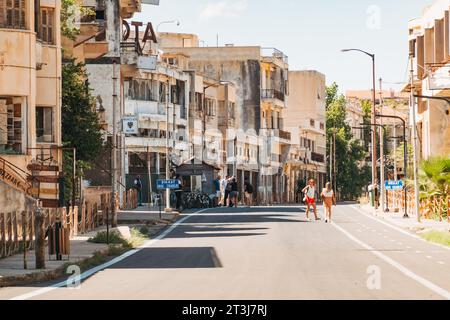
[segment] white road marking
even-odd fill
[[[370,219],[378,222],[395,230],[400,232],[401,233],[409,236],[422,241],[423,242],[446,249],[446,250],[450,250],[450,247],[445,246],[437,243],[430,242],[420,237],[402,229],[402,228],[398,227],[387,222],[379,218],[376,218],[367,213],[363,210],[359,208],[354,205],[349,206],[363,215]]]
[[[89,270],[88,270],[81,274],[80,281],[82,281],[103,270],[117,263],[122,261],[146,248],[149,248],[157,242],[163,239],[168,235],[176,228],[184,222],[193,216],[204,212],[209,209],[205,209],[195,213],[186,215],[186,216],[175,223],[169,228],[157,237],[157,238],[147,241],[140,248],[129,251],[122,255],[106,263]],[[12,300],[25,300],[30,299],[37,296],[45,294],[58,288],[61,288],[67,286],[67,281],[65,280],[48,287],[43,288],[9,299]]]
[[[333,224],[334,227],[340,231],[345,235],[351,240],[367,250],[379,258],[383,260],[398,270],[406,276],[414,280],[439,295],[448,300],[450,300],[450,292],[440,287],[426,279],[420,276],[415,273],[389,257],[378,251],[374,249],[374,248],[358,239],[341,227],[336,224]]]
[[[436,262],[441,265],[445,265],[445,262],[441,261]]]
[[[427,259],[432,259],[432,256],[426,256]]]

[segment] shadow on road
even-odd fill
[[[132,256],[112,266],[107,269],[181,269],[192,268],[196,269],[207,268],[221,268],[222,264],[218,258],[215,249],[211,247],[197,247],[193,248],[187,247],[181,248],[146,248]]]
[[[241,237],[260,236],[266,233],[254,233],[257,231],[268,230],[268,228],[233,228],[209,226],[195,225],[181,225],[175,230],[171,233],[165,237],[166,239],[185,238],[203,238],[226,237]]]
[[[239,213],[235,212],[237,215],[231,216],[223,212],[211,212],[214,214],[204,214],[191,217],[186,223],[193,224],[197,223],[200,224],[212,223],[223,224],[252,223],[302,223],[305,221],[298,220],[299,216],[295,215],[283,215],[269,214],[253,215],[245,213]],[[223,216],[219,213],[224,213]]]

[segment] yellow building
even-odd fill
[[[0,178],[8,184],[44,201],[44,206],[56,206],[58,194],[58,171],[61,171],[61,133],[61,50],[60,23],[60,0],[20,1],[0,0],[0,166],[5,168]],[[52,175],[52,179],[32,185],[29,178],[32,172],[28,169],[52,169],[47,172],[35,170],[34,174]],[[29,167],[32,162],[46,167]],[[36,3],[41,5],[35,8]]]
[[[438,98],[450,97],[450,22],[450,0],[438,0],[424,10],[421,17],[410,21],[409,26],[409,36],[410,52],[413,56],[414,80],[414,85],[416,93],[421,96],[433,97],[433,99],[423,98],[418,99],[417,116],[418,132],[420,144],[420,159],[426,159],[434,156],[450,156],[450,127],[449,104],[444,100]],[[410,92],[410,84],[404,90]]]
[[[319,190],[325,185],[327,172],[326,163],[326,86],[325,75],[313,70],[305,70],[303,71],[293,71],[289,72],[289,101],[285,116],[285,128],[292,134],[292,144],[285,170],[287,172],[289,185],[288,192],[288,202],[299,201],[297,192],[299,184],[303,188],[310,177],[316,179]]]

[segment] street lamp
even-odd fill
[[[179,25],[181,24],[179,20],[172,20],[170,21],[164,21],[158,24],[157,27],[156,32],[159,33],[159,27],[164,24],[172,24],[176,23],[177,26],[181,26]]]
[[[373,94],[372,99],[373,97],[372,119],[372,123],[376,123],[376,116],[375,118],[376,110],[376,87],[375,64],[375,54],[370,53],[360,49],[344,49],[340,52],[346,52],[357,51],[365,54],[371,58],[372,60],[373,85]],[[375,185],[375,181],[377,180],[377,140],[376,133],[372,131],[372,185]],[[375,208],[378,209],[376,202],[375,204]]]
[[[407,179],[408,153],[407,139],[406,132],[406,121],[402,118],[398,116],[380,115],[376,115],[376,117],[380,118],[384,118],[397,119],[401,121],[403,126],[403,131],[404,151],[404,171],[405,187],[404,185],[405,191],[405,211],[404,218],[409,218],[408,212],[407,209],[407,186],[406,181]],[[397,176],[395,179],[397,180]]]

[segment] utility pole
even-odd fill
[[[336,157],[336,137],[337,131],[335,127],[333,129],[333,187],[335,194],[336,196],[337,194],[337,176]]]
[[[419,194],[418,171],[418,161],[417,148],[418,136],[416,120],[416,106],[414,92],[415,88],[414,83],[414,64],[413,57],[414,56],[410,55],[410,78],[411,92],[410,103],[412,111],[413,133],[413,157],[414,179],[414,183],[415,205],[415,213],[417,216],[417,221],[421,222],[420,210],[419,205]]]
[[[149,146],[147,146],[147,167],[148,175],[149,191],[148,200],[150,205],[153,206],[153,196],[152,198],[153,193],[152,186],[151,167],[151,163]]]
[[[383,124],[383,119],[384,118],[380,117],[380,126],[381,124],[380,131],[380,182],[381,204],[382,211],[385,212],[387,208],[385,206],[385,200],[386,196],[385,191],[385,169],[384,156],[385,158],[384,151],[384,131],[382,126]],[[382,84],[382,80],[380,77],[380,114],[383,115],[383,99]]]
[[[112,188],[111,206],[112,220],[112,225],[114,228],[117,224],[116,199],[117,189],[117,171],[116,173],[117,167],[116,157],[117,137],[117,81],[118,79],[116,73],[116,63],[114,60],[113,67],[113,112],[112,126],[113,131],[111,145],[111,154]]]
[[[166,102],[166,180],[170,180],[170,170],[169,163],[170,159],[169,148],[169,111],[170,89],[170,82],[168,79],[167,83]],[[166,212],[171,212],[170,199],[170,189],[166,189]]]

